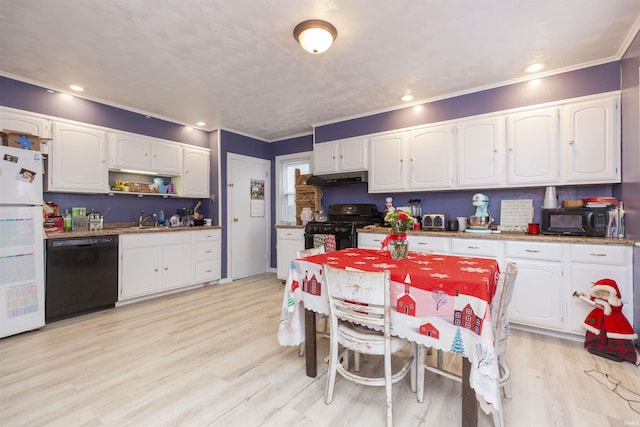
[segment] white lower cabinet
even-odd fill
[[[202,283],[221,279],[221,231],[217,229],[215,230],[206,230],[193,232],[195,236],[194,248],[195,264],[195,283]]]
[[[120,236],[119,250],[120,254],[119,279],[119,301],[148,296],[197,284],[220,279],[220,229],[210,230],[159,232],[139,234],[124,234]]]
[[[277,255],[277,278],[283,280],[287,279],[289,272],[291,260],[297,257],[297,251],[305,249],[304,234],[304,228],[277,228],[277,243],[276,247]]]
[[[544,328],[559,330],[563,329],[563,305],[565,288],[563,284],[563,266],[562,262],[563,250],[562,243],[546,243],[506,241],[505,247],[506,262],[516,262],[518,270],[512,301],[509,308],[509,320],[515,323]]]
[[[632,325],[633,323],[633,307],[632,248],[627,246],[599,245],[577,245],[571,245],[568,265],[569,269],[569,285],[566,292],[568,297],[566,329],[569,333],[578,333],[584,335],[585,330],[582,324],[587,315],[594,307],[579,298],[569,297],[574,291],[587,292],[596,281],[607,278],[615,281],[619,289],[623,306],[623,313]]]

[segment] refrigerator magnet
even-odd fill
[[[34,181],[36,174],[37,173],[24,168],[22,168],[18,176],[18,179],[23,181],[30,182],[30,183]]]

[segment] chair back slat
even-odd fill
[[[390,276],[388,271],[378,272],[366,272],[346,270],[334,268],[324,264],[323,272],[328,292],[331,312],[341,319],[367,325],[383,326],[385,318],[385,303],[389,301]]]
[[[491,304],[491,310],[492,320],[494,324],[494,339],[497,347],[506,339],[508,328],[508,318],[507,314],[509,305],[512,299],[518,270],[516,263],[511,262],[507,264],[506,271],[501,273],[498,282],[496,293]]]
[[[324,254],[325,252],[325,247],[323,246],[318,246],[320,247],[316,247],[297,251],[297,258],[304,258],[310,256]]]

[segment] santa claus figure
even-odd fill
[[[585,348],[592,353],[614,360],[620,361],[624,360],[634,363],[638,360],[636,351],[632,341],[639,338],[622,312],[621,296],[616,281],[607,278],[599,280],[591,287],[588,293],[582,292],[578,294],[595,307],[585,318],[583,325],[587,331],[585,339]]]

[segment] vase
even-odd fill
[[[389,251],[392,259],[397,260],[405,259],[407,257],[408,249],[408,240],[404,239],[399,240],[391,240],[389,246]]]

